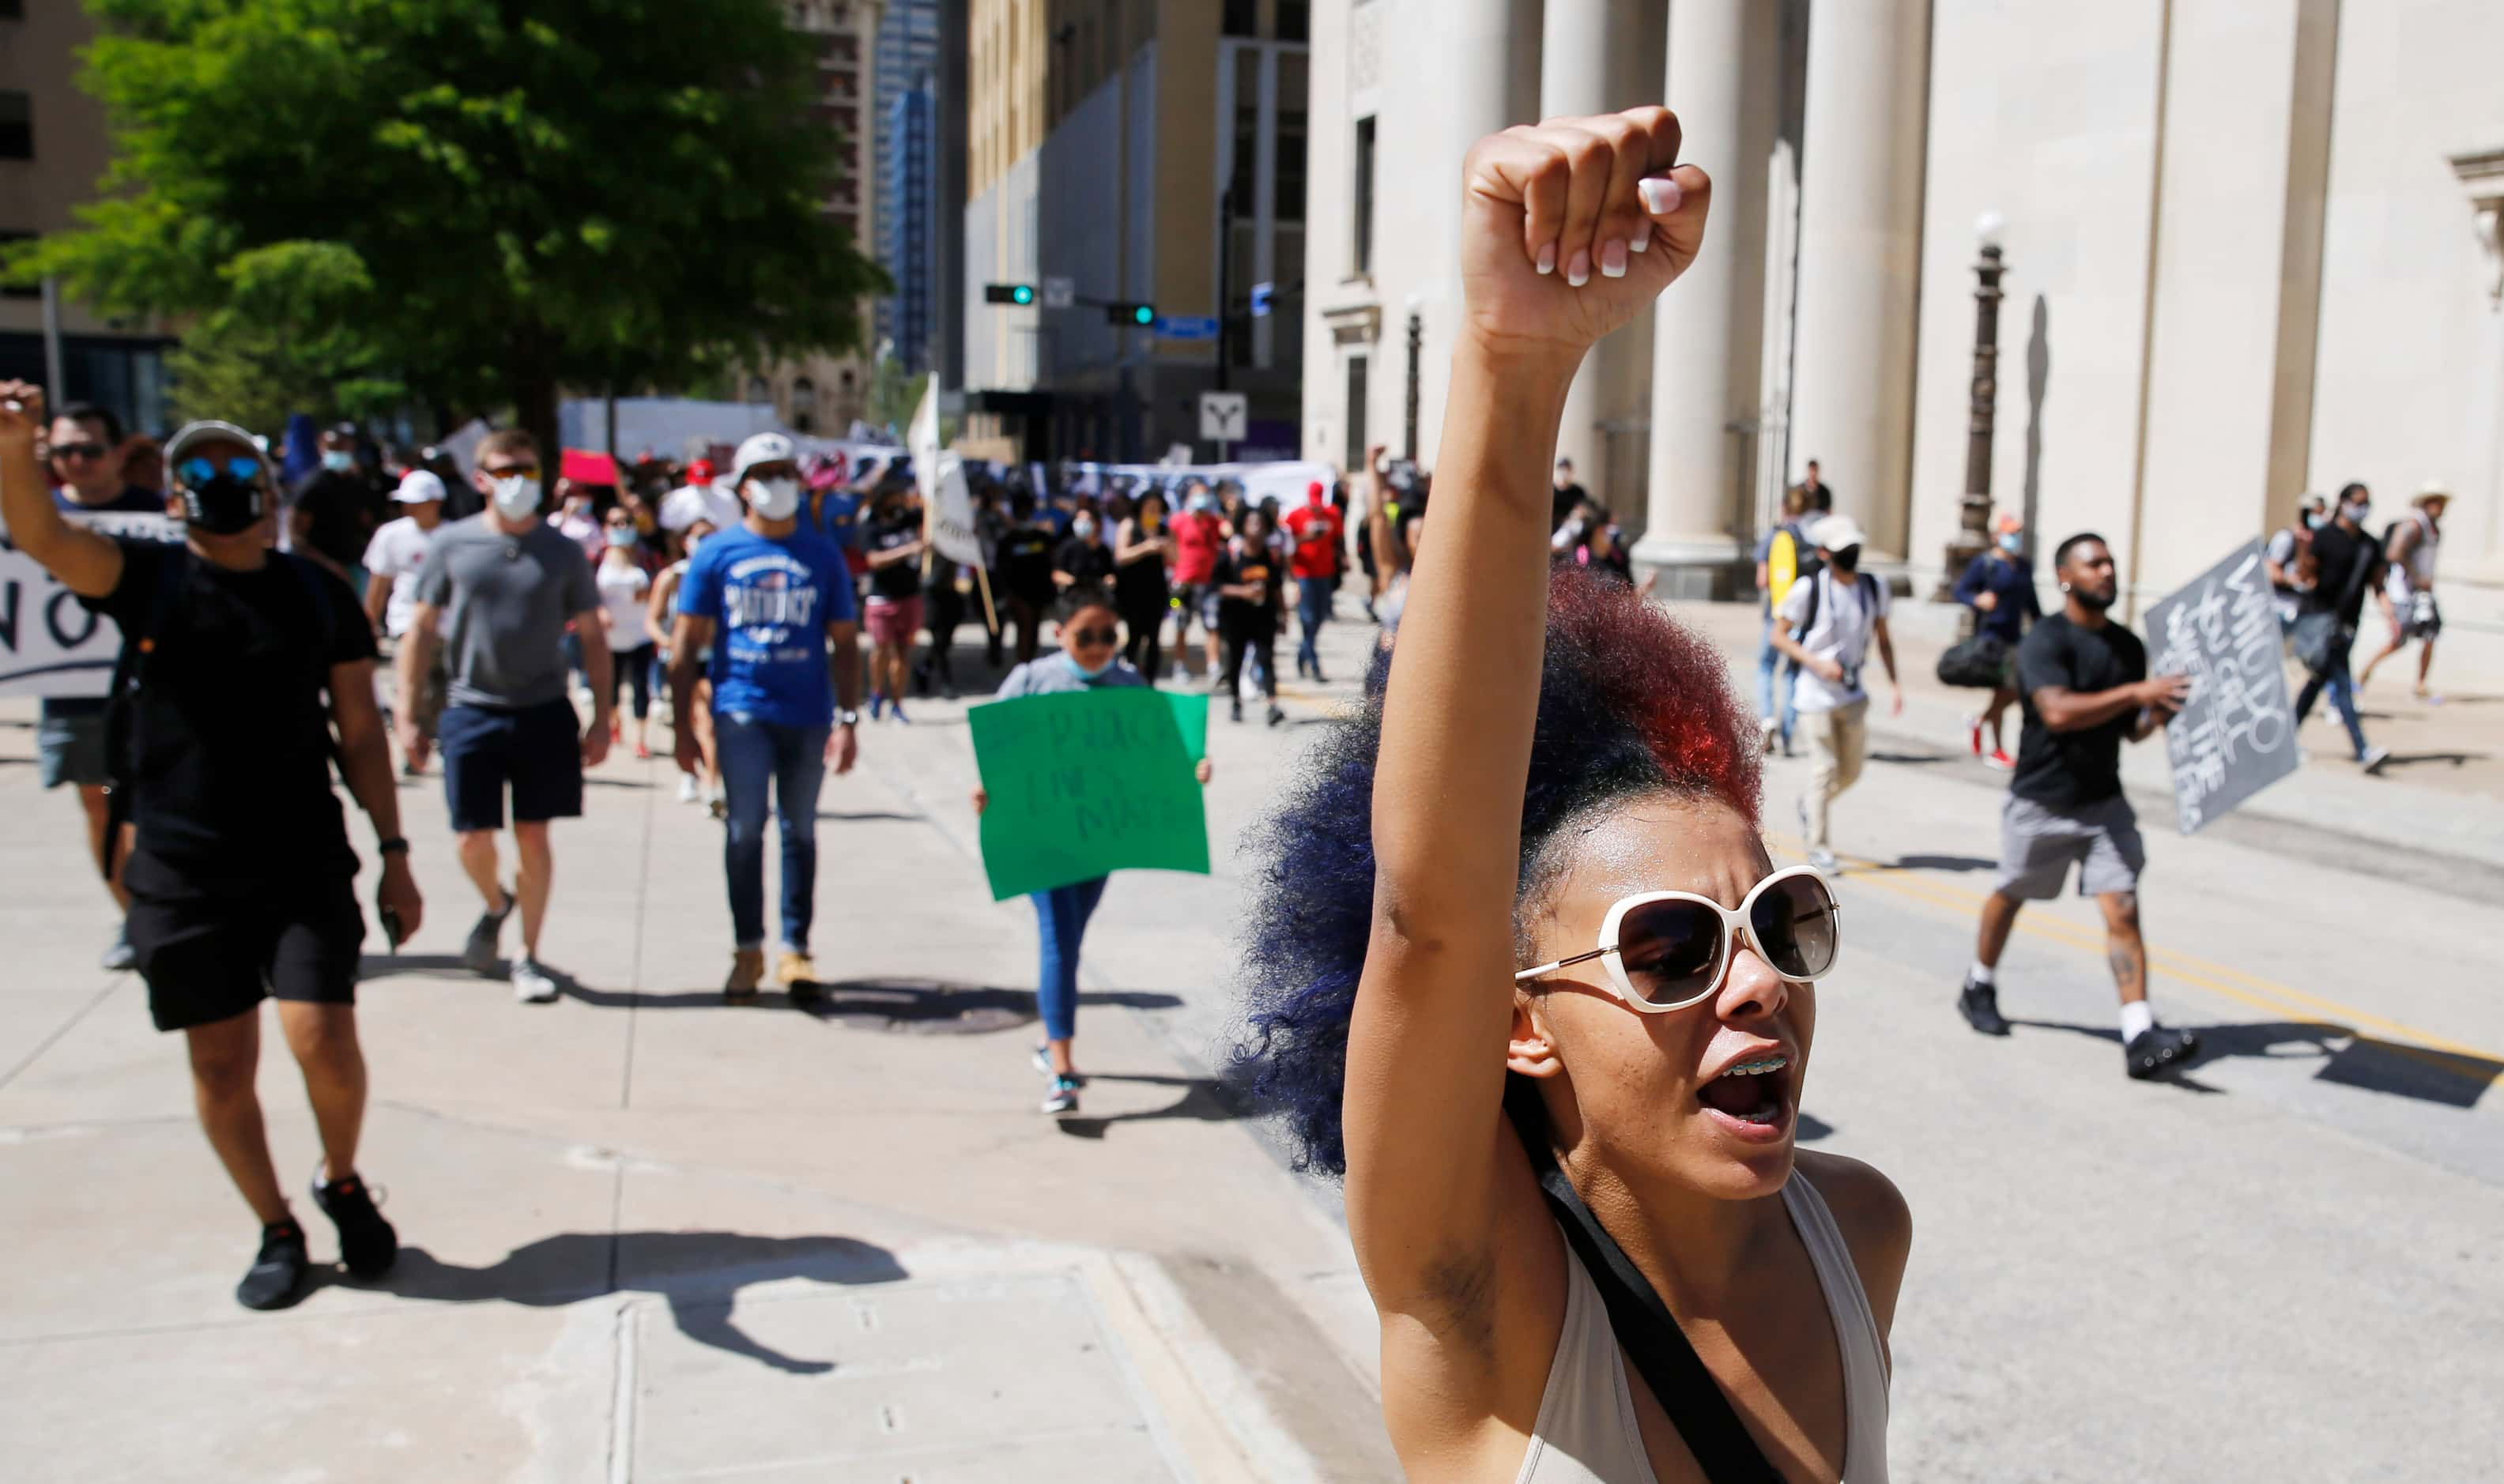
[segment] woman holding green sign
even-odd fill
[[[1076,1112],[1082,1079],[1073,1056],[1078,967],[1084,933],[1110,878],[1099,878],[1028,894],[1037,914],[1041,947],[1037,1000],[1046,1039],[1034,1052],[1035,1066],[1051,1080],[1041,1110],[1052,1115]],[[1113,602],[1098,588],[1072,589],[1055,609],[1061,652],[1018,665],[1003,680],[996,694],[1001,699],[1148,686],[1143,675],[1120,656],[1122,635]],[[979,785],[971,796],[978,817],[989,805],[989,793]],[[1213,777],[1210,762],[1201,757],[1195,774],[1203,786]]]
[[[1273,814],[1246,937],[1254,1088],[1287,1114],[1304,1164],[1344,1176],[1347,1226],[1381,1325],[1382,1402],[1391,1439],[1412,1477],[1555,1484],[1652,1479],[1884,1481],[1889,1383],[1886,1339],[1911,1238],[1906,1203],[1884,1176],[1859,1161],[1794,1148],[1821,981],[1836,965],[1840,914],[1826,879],[1808,866],[1774,870],[1760,835],[1757,730],[1715,649],[1627,590],[1548,566],[1548,469],[1570,387],[1587,350],[1674,281],[1702,248],[1710,187],[1664,108],[1507,129],[1471,151],[1459,219],[1462,295],[1435,489],[1436,544],[1419,555],[1385,683],[1361,711],[1326,731]]]

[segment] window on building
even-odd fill
[[[770,403],[773,399],[770,384],[763,377],[751,377],[748,384],[748,400],[751,403]]]
[[[1237,37],[1258,37],[1258,0],[1225,0],[1223,16],[1223,34]]]
[[[1308,63],[1302,53],[1281,53],[1277,65],[1276,154],[1274,191],[1275,217],[1282,223],[1303,222],[1305,216],[1308,105]]]
[[[1367,408],[1370,358],[1362,355],[1348,357],[1346,363],[1345,401],[1342,416],[1345,427],[1345,452],[1342,467],[1351,470],[1364,468],[1367,450]]]
[[[1276,39],[1283,42],[1308,43],[1310,6],[1307,0],[1277,0]]]
[[[31,95],[22,91],[0,91],[0,159],[32,159],[34,155],[32,129]]]
[[[0,0],[0,19],[23,19],[22,0]]]
[[[1354,182],[1354,243],[1353,265],[1357,274],[1371,274],[1376,122],[1373,116],[1358,120],[1353,178]]]

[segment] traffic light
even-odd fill
[[[1022,306],[1031,306],[1036,300],[1036,291],[1033,285],[1025,283],[1011,284],[992,283],[985,286],[985,302]]]
[[[1108,323],[1145,328],[1154,326],[1158,317],[1153,304],[1138,302],[1112,302],[1104,305]]]

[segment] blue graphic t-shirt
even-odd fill
[[[840,554],[823,535],[803,526],[784,538],[767,538],[741,527],[710,536],[691,560],[678,589],[678,612],[713,621],[717,629],[710,670],[715,713],[744,714],[774,724],[810,729],[829,725],[835,710],[825,626],[856,619],[852,587]]]

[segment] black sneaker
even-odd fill
[[[299,1225],[290,1220],[265,1225],[256,1260],[234,1293],[238,1302],[248,1308],[264,1311],[290,1307],[303,1296],[310,1269],[304,1232]]]
[[[502,891],[506,903],[502,910],[482,913],[468,936],[463,952],[463,964],[472,973],[484,977],[496,977],[500,958],[500,937],[503,924],[514,910],[516,899],[508,887]]]
[[[354,1277],[370,1281],[387,1273],[396,1261],[399,1245],[396,1231],[379,1211],[361,1178],[354,1174],[327,1185],[316,1178],[311,1191],[314,1201],[337,1228],[343,1264]]]
[[[1982,1034],[2004,1037],[2010,1034],[2010,1025],[1997,1006],[1996,986],[1979,983],[1969,978],[1961,990],[1958,1005],[1960,1012],[1973,1029]]]
[[[2153,1025],[2128,1042],[2125,1049],[2126,1070],[2131,1079],[2144,1080],[2186,1065],[2195,1058],[2200,1044],[2195,1034],[2160,1025]]]

